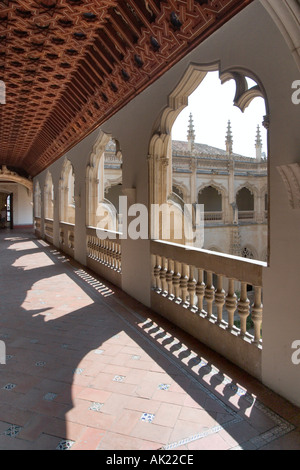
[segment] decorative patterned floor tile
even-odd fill
[[[159,390],[166,391],[170,388],[170,385],[168,384],[160,384],[158,387]]]
[[[95,354],[100,355],[104,353],[104,351],[100,349],[98,349],[94,351]]]
[[[69,450],[73,446],[75,442],[70,440],[61,440],[56,449],[57,450]]]
[[[90,405],[89,410],[93,411],[100,412],[101,408],[103,407],[103,403],[93,402],[91,406]]]
[[[11,425],[3,434],[10,437],[15,438],[20,432],[22,428],[22,427],[15,425]]]
[[[44,395],[43,399],[47,401],[53,401],[57,396],[57,394],[49,392],[50,393],[48,393],[45,395]]]
[[[43,367],[47,364],[46,363],[45,361],[39,361],[34,364],[38,367]]]
[[[3,388],[3,390],[11,390],[15,388],[16,386],[16,384],[8,383],[10,384],[5,385]]]
[[[120,382],[124,382],[125,378],[125,376],[116,375],[113,380],[113,381]]]
[[[154,419],[155,415],[150,413],[143,413],[140,419],[141,421],[145,422],[152,423],[153,419]]]

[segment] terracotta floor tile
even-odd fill
[[[187,445],[188,450],[193,451],[205,450],[207,451],[212,450],[216,450],[217,449],[221,451],[230,449],[230,445],[218,434],[215,434],[210,436],[204,437],[201,439],[196,440],[188,444]]]
[[[130,434],[131,436],[150,441],[157,443],[158,440],[163,445],[167,443],[170,437],[172,430],[172,428],[164,426],[157,425],[153,423],[143,422],[139,421],[133,429]]]
[[[88,428],[86,428],[86,429],[82,434],[80,437],[72,447],[71,450],[79,450],[83,451],[92,450],[97,450],[100,443],[105,435],[105,431],[96,429]]]

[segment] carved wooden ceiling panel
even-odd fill
[[[0,80],[6,84],[6,104],[0,105],[0,164],[22,169],[33,177],[56,160],[86,135],[114,114],[203,40],[253,0],[35,0],[0,0]]]

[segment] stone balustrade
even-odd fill
[[[36,236],[39,237],[41,236],[41,218],[39,217],[35,217],[34,220],[34,228]]]
[[[254,220],[255,212],[253,211],[240,211],[239,210],[238,215],[239,220]]]
[[[265,263],[187,247],[166,242],[151,241],[152,269],[152,305],[155,310],[223,355],[256,376],[260,377],[260,370],[262,343],[262,320],[263,316],[262,293],[262,276]]]
[[[87,227],[87,266],[94,271],[104,277],[118,286],[121,286],[122,262],[122,258],[120,234],[117,232],[113,232],[92,227]],[[109,233],[112,238],[104,238]],[[102,232],[103,236],[100,236]]]
[[[71,256],[74,257],[75,240],[75,225],[73,224],[68,223],[64,222],[60,222],[59,225],[59,241],[60,249]]]
[[[53,241],[53,220],[49,219],[45,219],[44,228],[44,234],[46,239],[51,242]]]
[[[223,212],[221,211],[208,211],[204,212],[204,219],[205,223],[210,222],[223,221]]]

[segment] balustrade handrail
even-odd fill
[[[113,235],[115,236],[115,240],[120,240],[121,238],[122,233],[120,232],[100,228],[92,226],[88,226],[87,225],[86,230],[87,235],[97,236],[97,231],[102,232]]]
[[[75,224],[67,222],[61,221],[59,223],[60,226],[66,226],[75,228]]]
[[[223,211],[205,211],[204,214],[204,220],[207,221],[214,221],[218,220],[219,221],[223,219]]]
[[[263,268],[267,266],[267,263],[255,260],[238,257],[237,256],[214,252],[189,246],[176,244],[170,242],[157,240],[151,240],[151,254],[176,260],[180,263],[183,263],[200,267],[206,271],[212,272],[219,275],[222,275],[228,278],[247,283],[253,286],[262,287]]]

